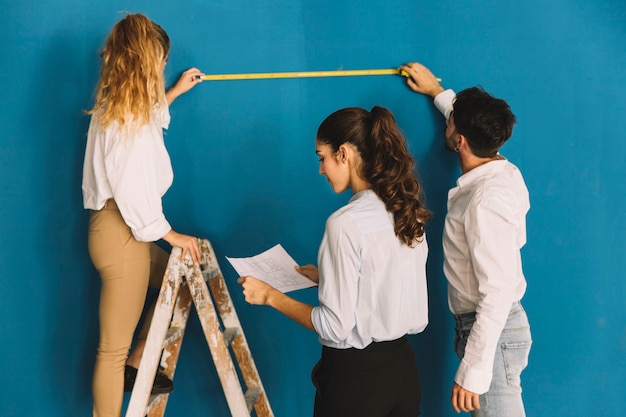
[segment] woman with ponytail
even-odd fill
[[[173,231],[162,210],[162,197],[173,182],[172,166],[164,144],[163,129],[167,129],[170,121],[169,105],[179,96],[197,85],[201,72],[194,68],[185,71],[171,89],[165,91],[164,70],[169,54],[170,42],[165,30],[141,14],[128,14],[114,26],[101,52],[101,71],[95,104],[92,110],[85,155],[82,184],[84,207],[91,210],[88,243],[90,257],[101,278],[99,313],[99,340],[93,380],[93,417],[116,417],[121,415],[123,392],[132,390],[149,328],[151,313],[138,335],[135,348],[129,357],[129,349],[144,306],[148,286],[160,288],[169,255],[152,242],[163,239],[173,246],[182,248],[182,257],[189,255],[194,262],[199,262],[200,252],[197,238]],[[170,393],[174,383],[161,371],[156,376],[152,393]]]
[[[316,152],[320,160],[320,174],[325,176],[336,194],[351,190],[353,195],[349,202],[328,218],[318,255],[318,267],[308,265],[295,268],[302,274],[319,284],[319,306],[314,307],[295,300],[254,277],[248,276],[239,278],[246,301],[252,304],[269,305],[309,329],[318,333],[322,348],[321,359],[313,370],[312,379],[316,389],[314,417],[343,417],[348,416],[371,417],[414,417],[419,415],[421,386],[416,360],[406,335],[422,332],[428,322],[426,275],[427,246],[424,226],[431,216],[420,199],[421,189],[415,174],[415,161],[408,152],[405,140],[391,113],[383,107],[375,107],[370,111],[360,108],[346,108],[329,115],[319,127],[316,138]]]

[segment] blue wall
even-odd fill
[[[623,410],[623,388],[626,384],[625,231],[626,222],[624,172],[626,149],[626,5],[622,0],[476,1],[349,2],[344,0],[206,1],[169,2],[162,0],[92,2],[88,1],[3,2],[0,17],[0,181],[0,309],[0,414],[4,416],[88,416],[91,408],[90,381],[97,340],[97,310],[99,280],[86,251],[87,212],[82,209],[80,182],[88,118],[80,112],[91,106],[98,73],[98,49],[122,10],[145,13],[168,31],[174,44],[165,77],[172,83],[183,70],[193,65],[209,73],[391,68],[414,59],[427,64],[450,87],[458,90],[477,83],[509,101],[519,120],[513,138],[502,150],[524,172],[533,205],[528,218],[528,243],[523,253],[529,288],[524,302],[533,325],[534,345],[524,384],[528,415],[538,417],[579,415],[616,416]],[[452,321],[447,309],[440,240],[447,191],[459,173],[454,158],[441,149],[443,121],[427,99],[409,91],[400,76],[205,82],[178,100],[171,109],[173,120],[166,139],[175,170],[175,181],[164,201],[166,213],[177,230],[211,239],[218,256],[249,256],[280,242],[301,263],[314,263],[325,219],[350,196],[335,196],[319,174],[313,141],[317,125],[328,114],[341,107],[383,105],[394,111],[417,159],[434,219],[428,229],[431,254],[429,262],[430,324],[423,334],[410,338],[418,354],[424,382],[423,416],[453,416],[448,402],[451,379],[457,364],[452,349]],[[314,391],[308,377],[320,351],[316,337],[269,308],[246,306],[235,282],[236,274],[225,261],[221,263],[276,416],[310,416]],[[196,316],[192,316],[168,409],[170,416],[189,415],[223,416],[228,410]],[[293,293],[300,300],[315,303],[315,289]]]

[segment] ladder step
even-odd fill
[[[237,328],[228,328],[223,331],[223,335],[225,343],[228,347],[232,342],[233,340],[239,333],[239,329]]]
[[[203,270],[202,272],[204,280],[206,281],[213,278],[221,274],[219,267],[216,268]]]
[[[248,412],[251,412],[261,392],[261,391],[260,387],[254,386],[250,387],[249,387],[244,396],[248,410]]]
[[[145,414],[149,416],[150,411],[153,409],[160,399],[160,397],[165,394],[151,394],[149,400],[147,407],[146,405]]]
[[[181,327],[175,326],[177,327],[172,327],[168,329],[163,345],[164,350],[167,347],[179,338],[180,338],[184,331],[185,330]]]

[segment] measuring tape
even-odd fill
[[[398,69],[372,69],[370,70],[346,70],[324,71],[292,72],[259,73],[237,74],[217,74],[200,76],[199,78],[203,80],[232,80],[255,79],[299,78],[324,77],[359,76],[386,75],[400,75],[408,78],[408,72]],[[439,83],[442,80],[437,77]]]

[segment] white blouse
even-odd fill
[[[97,114],[92,116],[89,128],[84,162],[82,189],[85,209],[101,210],[108,199],[114,199],[126,224],[131,228],[134,238],[140,241],[157,241],[172,229],[163,213],[161,198],[173,183],[173,172],[169,155],[164,145],[163,130],[168,128],[170,120],[169,107],[165,103],[155,107],[151,115],[150,122],[132,134],[120,130],[117,122],[113,122],[105,128],[99,123]]]
[[[395,235],[393,215],[387,211],[384,204],[371,189],[354,194],[348,204],[329,216],[318,256],[319,282],[319,306],[313,308],[311,319],[323,345],[335,348],[364,348],[372,342],[395,340],[406,334],[420,333],[428,324],[426,269],[428,250],[425,234],[422,241],[411,248],[405,244]]]

